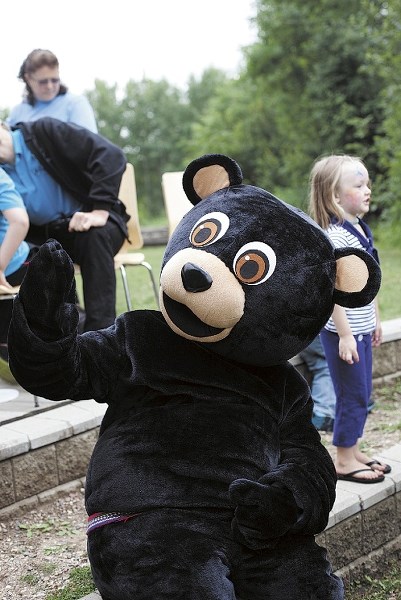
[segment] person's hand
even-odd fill
[[[352,334],[347,335],[339,337],[339,357],[346,362],[351,365],[355,362],[359,362],[359,356],[357,350],[357,346],[355,338]]]
[[[382,327],[380,322],[377,322],[376,327],[373,333],[372,334],[372,345],[373,347],[377,347],[381,345],[382,341]]]
[[[76,292],[74,270],[72,261],[59,243],[54,240],[48,240],[39,250],[29,264],[26,274],[21,285],[18,297],[22,304],[30,329],[39,337],[47,341],[56,340],[63,336],[64,331],[70,329],[78,319],[78,314],[74,315]]]
[[[109,213],[105,210],[94,210],[90,212],[81,212],[79,211],[73,214],[70,220],[69,225],[69,231],[72,232],[72,231],[81,232],[86,231],[93,227],[101,227],[105,225],[108,219]]]
[[[258,549],[270,546],[272,541],[288,532],[298,519],[298,507],[291,492],[279,483],[265,484],[244,479],[239,479],[232,482],[229,488],[230,501],[236,506],[234,517],[232,521],[232,529],[236,540],[252,549]]]
[[[12,289],[12,287],[7,280],[5,275],[4,272],[5,271],[0,270],[0,284],[8,289]]]

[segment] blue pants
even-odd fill
[[[336,411],[333,436],[333,445],[346,448],[354,446],[362,436],[368,412],[368,406],[372,390],[372,340],[370,334],[360,335],[355,336],[359,358],[359,362],[351,365],[347,363],[339,357],[339,338],[337,334],[322,329],[321,337],[336,395]]]
[[[311,393],[314,405],[313,412],[316,416],[323,417],[335,418],[336,396],[324,351],[319,335],[311,343],[311,344],[300,353],[301,358],[305,361],[308,369],[312,376]]]

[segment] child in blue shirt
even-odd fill
[[[20,284],[25,274],[28,262],[35,251],[24,240],[29,228],[29,219],[21,197],[17,191],[13,182],[4,170],[0,167],[0,288],[5,292]],[[7,338],[11,318],[13,294],[0,301],[0,359],[1,377],[11,382],[15,381],[9,372],[8,363]]]

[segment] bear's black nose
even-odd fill
[[[181,274],[182,281],[184,287],[186,291],[195,293],[205,291],[211,287],[213,280],[209,273],[208,273],[200,267],[192,263],[187,263],[182,267]]]

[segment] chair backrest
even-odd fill
[[[118,197],[125,206],[130,218],[127,224],[128,232],[130,243],[126,239],[119,252],[125,252],[132,250],[143,248],[143,239],[140,227],[137,202],[137,197],[134,166],[128,162],[122,178]]]
[[[168,220],[169,230],[169,238],[182,218],[193,206],[186,196],[182,186],[182,182],[183,172],[167,172],[162,175],[162,189],[165,208]]]

